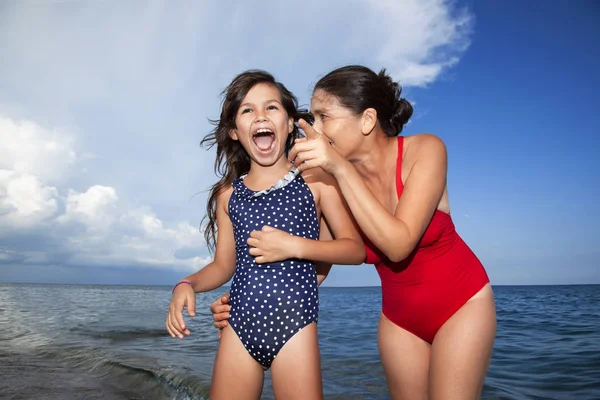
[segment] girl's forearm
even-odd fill
[[[213,261],[197,272],[184,278],[183,280],[187,280],[191,282],[191,285],[195,293],[198,293],[210,291],[220,287],[229,281],[232,277],[235,269],[226,268]]]
[[[313,240],[299,237],[297,237],[298,243],[295,247],[295,258],[311,260],[324,263],[337,264],[356,265],[360,264],[364,261],[365,255],[364,245],[359,241],[347,238],[342,238],[330,241]]]

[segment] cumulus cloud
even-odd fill
[[[30,121],[16,121],[0,115],[0,182],[0,220],[4,229],[31,228],[44,223],[48,219],[53,217],[58,209],[58,191],[56,187],[47,185],[50,182],[60,182],[65,176],[76,159],[75,153],[72,149],[73,141],[69,136],[57,131],[45,130],[38,125]]]
[[[206,119],[218,117],[219,93],[237,72],[250,68],[263,68],[272,72],[294,92],[303,104],[307,104],[311,86],[317,78],[333,68],[350,63],[364,64],[376,70],[385,66],[405,87],[429,85],[457,63],[470,43],[473,17],[469,10],[450,0],[348,0],[285,2],[265,0],[259,6],[246,2],[172,2],[164,0],[145,2],[68,1],[52,2],[27,0],[18,2],[0,2],[0,111],[18,109],[18,118],[42,122],[50,126],[77,126],[77,145],[97,157],[88,166],[88,173],[104,183],[108,177],[124,199],[138,193],[156,209],[162,203],[189,197],[191,181],[208,187],[208,180],[198,182],[196,168],[210,168],[210,153],[199,153],[197,143],[210,128]],[[122,170],[128,170],[127,182],[120,175]]]
[[[63,192],[47,183],[52,180],[63,181],[70,172],[63,165],[73,166],[78,157],[72,146],[73,140],[66,131],[59,135],[30,121],[18,121],[5,117],[0,117],[0,137],[10,150],[5,155],[0,163],[0,264],[14,263],[112,266],[150,266],[160,268],[177,268],[191,271],[204,265],[209,261],[199,229],[184,222],[166,225],[148,207],[128,208],[120,202],[114,187],[94,185],[82,192],[71,189]],[[18,246],[10,246],[9,239],[27,242]]]
[[[444,70],[456,64],[462,54],[470,44],[470,35],[473,25],[473,15],[465,8],[456,8],[453,1],[443,0],[409,1],[379,0],[368,0],[371,18],[375,26],[378,16],[385,15],[388,22],[379,24],[381,36],[388,38],[382,45],[377,54],[377,59],[385,66],[389,66],[392,73],[400,79],[404,86],[424,86],[436,80]]]
[[[25,120],[16,121],[0,115],[0,157],[0,168],[9,168],[18,174],[33,175],[50,182],[54,182],[62,180],[76,161],[76,154],[74,150],[74,137],[58,130],[45,130],[34,122]]]
[[[208,255],[197,227],[204,211],[204,194],[190,204],[188,199],[214,182],[213,153],[198,150],[199,139],[211,129],[206,119],[219,116],[219,94],[235,74],[249,68],[264,68],[274,73],[306,104],[314,81],[333,68],[352,63],[364,64],[376,70],[384,66],[406,87],[423,87],[435,81],[458,62],[469,45],[473,21],[472,13],[448,0],[370,0],[286,2],[267,0],[260,3],[188,1],[117,2],[76,0],[54,1],[26,0],[0,3],[0,246],[0,263],[53,263],[75,265],[127,265],[193,269],[206,263]]]
[[[3,169],[0,172],[0,219],[3,223],[5,228],[9,227],[16,228],[30,227],[38,225],[54,215],[57,209],[58,204],[56,200],[57,194],[57,189],[53,187],[43,186],[37,177],[29,174],[25,174]]]
[[[166,1],[139,2],[122,2],[116,7],[110,2],[78,1],[55,3],[29,1],[6,3],[2,6],[0,45],[7,61],[0,69],[9,86],[29,82],[22,90],[34,94],[40,99],[83,103],[120,100],[111,96],[116,92],[147,102],[150,95],[183,93],[189,83],[199,90],[213,86],[204,80],[225,78],[220,86],[235,72],[254,65],[269,66],[279,70],[292,69],[301,74],[303,69],[309,69],[311,74],[325,73],[327,68],[348,62],[362,62],[377,68],[385,65],[406,86],[421,86],[433,82],[446,68],[455,64],[469,45],[473,18],[466,8],[460,8],[451,0],[373,0],[327,1],[308,0],[300,3],[265,1],[258,7],[251,3],[171,2]]]

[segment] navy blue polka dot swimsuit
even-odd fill
[[[228,205],[230,219],[233,225],[236,247],[236,271],[230,291],[231,316],[229,322],[251,356],[265,368],[269,368],[277,355],[287,341],[302,328],[318,319],[318,294],[315,263],[305,260],[291,259],[281,262],[257,264],[249,253],[247,241],[252,231],[259,230],[266,225],[306,238],[317,240],[319,235],[319,226],[314,198],[307,184],[294,168],[286,177],[269,190],[258,192],[253,191],[246,187],[243,181],[245,175],[233,181],[234,190]]]

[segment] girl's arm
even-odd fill
[[[326,278],[329,273],[332,266],[332,263],[316,262],[317,281],[317,285],[321,285]],[[328,241],[333,240],[333,236],[327,223],[322,216],[320,219],[320,228],[319,241]]]
[[[191,285],[195,293],[206,292],[218,288],[230,280],[233,276],[235,272],[235,242],[232,224],[227,212],[227,206],[233,189],[229,188],[221,193],[217,199],[217,229],[218,234],[214,260],[203,268],[195,273],[183,279],[191,282]]]
[[[333,239],[325,240],[314,240],[292,235],[287,232],[268,226],[264,226],[261,231],[252,231],[247,243],[251,247],[250,254],[255,256],[255,262],[260,263],[274,262],[292,258],[303,259],[332,264],[348,264],[352,265],[361,264],[365,258],[365,249],[361,238],[337,187],[335,179],[322,171],[313,171],[302,176],[309,185],[320,208],[322,215],[331,231]]]
[[[185,336],[189,336],[191,332],[187,327],[183,315],[183,310],[187,307],[188,315],[195,316],[195,293],[209,291],[221,286],[231,279],[235,271],[235,243],[232,224],[227,213],[227,206],[232,190],[232,187],[218,195],[216,207],[217,229],[218,234],[214,261],[197,272],[184,278],[188,283],[177,284],[173,291],[166,322],[166,327],[170,335],[181,339]]]
[[[336,181],[329,175],[319,170],[315,170],[303,175],[308,183],[314,182],[313,186],[318,189],[319,203],[323,218],[325,219],[329,238],[321,237],[319,241],[297,237],[294,256],[298,258],[338,264],[345,264],[354,265],[361,264],[366,257],[364,245],[347,205],[345,203]]]

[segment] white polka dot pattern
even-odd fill
[[[234,190],[229,203],[229,215],[233,225],[236,244],[236,271],[230,291],[231,316],[229,322],[251,356],[264,367],[269,368],[274,359],[287,341],[303,327],[318,319],[318,295],[315,264],[306,260],[290,259],[282,262],[257,264],[249,253],[247,242],[251,231],[260,229],[266,225],[306,238],[317,240],[319,235],[319,227],[314,198],[303,177],[299,175],[285,186],[259,196],[243,184],[244,175],[233,182]]]

